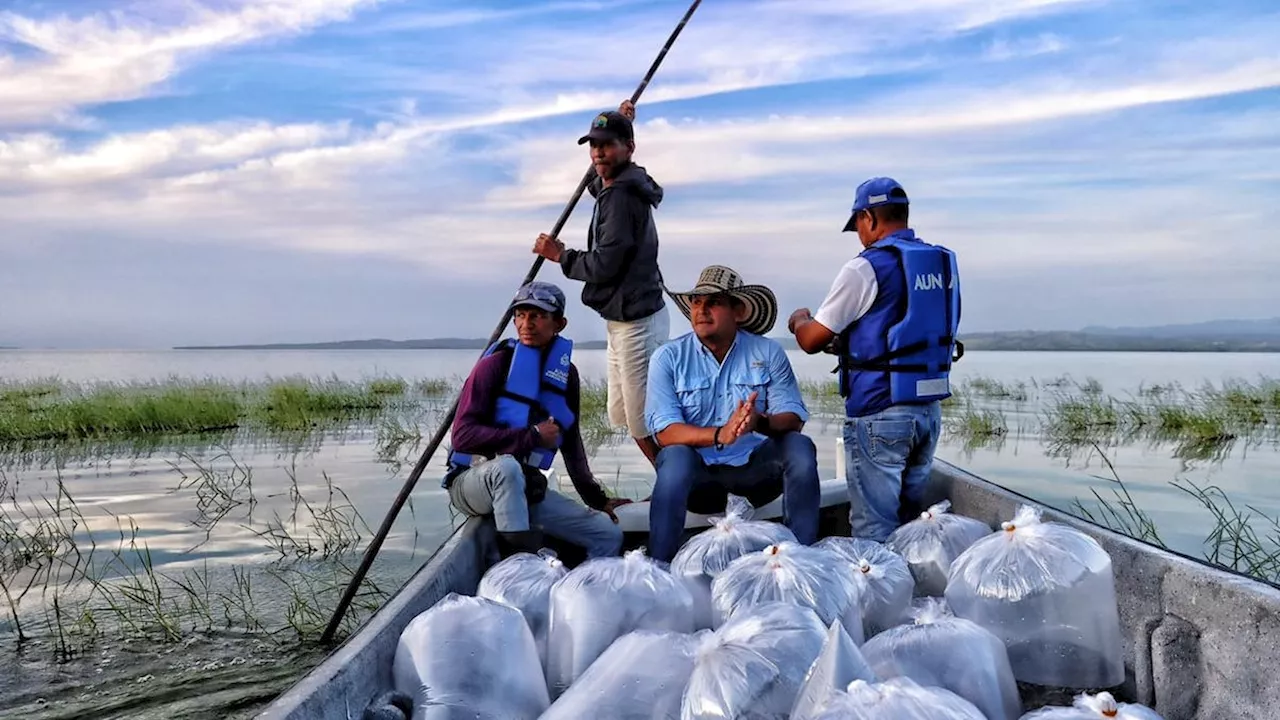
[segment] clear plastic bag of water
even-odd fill
[[[887,628],[910,621],[908,610],[914,595],[915,581],[908,564],[901,556],[879,543],[868,539],[834,536],[829,536],[818,541],[814,547],[838,553],[854,566],[853,578],[863,585],[861,600],[865,637],[872,637]]]
[[[1104,549],[1088,535],[1062,523],[1042,522],[1039,509],[1024,504],[1010,522],[1002,523],[1002,531],[984,538],[965,551],[952,564],[946,597],[953,612],[986,628],[1004,641],[1018,681],[1051,687],[1089,689],[1115,687],[1124,681],[1122,639],[1111,559]]]
[[[951,501],[945,500],[927,508],[919,517],[897,528],[885,541],[885,546],[902,557],[908,564],[915,579],[914,595],[919,596],[942,596],[946,588],[949,569],[953,560],[976,541],[991,534],[992,530],[988,525],[975,519],[950,513]]]
[[[698,649],[682,706],[681,720],[787,720],[808,670],[822,650],[827,631],[811,608],[784,602],[771,602],[752,606],[738,613],[704,640]]]
[[[692,597],[684,583],[668,572],[666,564],[646,557],[641,550],[630,550],[621,557],[593,558],[576,567],[553,585],[551,592],[546,674],[551,698],[556,699],[617,639],[634,630],[663,630],[681,633],[694,632],[694,609]]]
[[[974,705],[963,698],[943,688],[922,686],[905,677],[897,677],[872,684],[862,680],[854,680],[844,692],[834,693],[818,713],[803,717],[793,715],[791,720],[988,720]]]
[[[921,685],[945,688],[973,703],[989,720],[1017,720],[1023,711],[1017,686],[1003,642],[990,632],[971,621],[949,614],[943,599],[931,598],[914,614],[913,623],[890,628],[868,640],[862,647],[863,656],[876,676],[882,679],[906,676]]]
[[[533,636],[523,615],[513,607],[487,599],[450,593],[434,606],[415,617],[402,632],[393,661],[392,674],[395,689],[412,696],[414,707],[413,720],[536,720],[551,704]]]
[[[522,552],[511,555],[492,566],[481,578],[476,595],[507,604],[521,611],[529,625],[538,648],[540,660],[545,669],[546,663],[546,644],[549,619],[550,593],[552,585],[567,573],[567,569],[552,550],[543,549],[537,555]]]
[[[742,610],[765,602],[780,601],[796,604],[813,609],[825,627],[838,618],[855,642],[860,645],[864,638],[861,603],[861,585],[853,580],[851,566],[843,557],[830,551],[791,542],[784,542],[738,558],[716,577],[712,584],[712,603],[714,622],[717,627]]]
[[[814,714],[833,693],[841,691],[851,682],[858,679],[873,682],[877,679],[857,646],[838,620],[829,626],[822,651],[808,670],[792,710],[792,717],[802,717]]]
[[[711,603],[711,583],[732,561],[743,555],[759,551],[771,545],[787,542],[797,542],[794,533],[784,525],[772,521],[751,520],[754,509],[748,501],[738,496],[730,495],[725,515],[712,520],[710,528],[691,537],[678,551],[671,562],[671,572],[687,584],[695,602],[695,625],[699,628],[712,628],[715,624]]]
[[[1071,707],[1044,707],[1026,714],[1019,720],[1165,720],[1160,714],[1143,705],[1117,702],[1110,693],[1104,691],[1094,695],[1083,693],[1075,697]]]
[[[609,718],[613,720],[679,720],[685,691],[694,666],[696,650],[713,631],[705,630],[690,634],[661,631],[640,630],[629,633],[616,640],[551,706],[539,720],[581,720],[585,718]]]

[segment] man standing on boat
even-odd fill
[[[664,300],[658,261],[658,236],[652,212],[663,199],[663,189],[631,158],[635,148],[633,124],[635,108],[628,99],[618,110],[602,113],[593,119],[589,132],[578,140],[578,144],[590,143],[590,154],[597,176],[587,187],[595,201],[587,235],[587,250],[567,249],[561,241],[542,233],[536,241],[532,252],[560,265],[566,278],[583,281],[582,302],[605,319],[607,334],[607,410],[611,425],[627,428],[646,458],[655,464],[658,449],[644,422],[646,376],[651,356],[668,339],[670,331],[669,314]]]
[[[888,177],[875,177],[858,185],[851,215],[843,230],[856,231],[864,249],[841,269],[815,316],[804,307],[791,314],[788,327],[803,350],[811,354],[831,348],[839,358],[840,394],[845,397],[846,420],[843,432],[853,535],[883,542],[901,523],[903,506],[919,505],[941,431],[941,401],[950,396],[949,367],[964,351],[956,337],[960,315],[960,287],[955,255],[945,247],[922,242],[908,225],[909,200],[901,184]]]
[[[444,484],[453,505],[471,517],[492,514],[499,534],[513,550],[535,553],[542,547],[544,533],[584,547],[588,557],[619,555],[624,537],[612,510],[630,500],[609,497],[591,473],[580,433],[580,378],[572,359],[572,341],[560,335],[566,325],[564,293],[553,284],[535,281],[520,287],[512,303],[517,339],[500,340],[481,358],[463,385],[451,434],[452,451]],[[550,468],[557,451],[563,452],[566,469],[586,507],[549,488],[543,471]]]
[[[817,540],[820,494],[815,444],[801,431],[809,416],[788,358],[778,341],[765,337],[777,318],[776,298],[768,287],[746,284],[731,268],[715,265],[704,268],[694,289],[670,296],[691,324],[692,331],[667,343],[654,354],[648,374],[646,420],[661,448],[656,460],[657,476],[651,500],[648,554],[669,563],[680,546],[687,511],[705,514],[724,512],[729,492],[745,498],[756,508],[784,496],[784,521],[801,543],[810,544]]]

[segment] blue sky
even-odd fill
[[[580,0],[452,2],[353,0],[9,0],[0,11],[0,344],[75,347],[165,347],[176,344],[486,335],[532,260],[532,238],[551,227],[587,165],[586,151],[574,143],[594,113],[628,97],[686,7],[684,0]],[[658,215],[664,276],[675,286],[691,284],[704,264],[724,263],[776,289],[783,311],[819,305],[837,268],[857,251],[853,236],[840,233],[856,183],[871,175],[892,174],[909,189],[916,232],[958,251],[965,293],[963,331],[1143,324],[1275,316],[1280,293],[1271,277],[1280,257],[1280,6],[1266,0],[1215,3],[1114,0],[704,0],[639,104],[637,158],[667,191]],[[540,276],[566,288],[575,337],[602,338],[602,323],[575,301],[581,287],[548,264]],[[561,234],[571,246],[584,245],[589,195]]]

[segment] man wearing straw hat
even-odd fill
[[[960,288],[955,254],[947,248],[923,242],[908,225],[909,200],[903,187],[890,177],[874,177],[860,184],[844,232],[856,231],[863,251],[843,266],[816,314],[803,307],[792,314],[788,326],[802,349],[811,354],[832,348],[839,357],[840,392],[846,399],[844,439],[853,536],[883,542],[921,501],[941,431],[941,400],[950,396],[949,375],[952,363],[963,354],[963,345],[956,340],[960,315]]]
[[[588,230],[586,250],[567,249],[561,241],[542,233],[536,241],[532,252],[560,265],[565,277],[583,282],[582,303],[596,311],[606,322],[607,362],[607,413],[612,425],[627,428],[648,461],[656,462],[657,446],[646,430],[644,418],[645,384],[651,355],[669,338],[670,324],[658,263],[658,235],[652,212],[663,199],[663,189],[632,158],[635,147],[633,124],[635,108],[628,99],[618,110],[597,114],[588,132],[578,140],[579,145],[590,143],[590,154],[597,176],[587,187],[595,201]]]
[[[820,494],[815,444],[800,431],[809,416],[787,355],[778,342],[765,336],[777,319],[776,296],[766,286],[745,284],[735,270],[717,264],[704,269],[692,290],[668,294],[691,324],[692,330],[660,347],[650,361],[645,418],[659,445],[656,482],[651,496],[649,555],[669,563],[680,545],[687,511],[705,514],[724,512],[729,492],[745,498],[758,508],[783,495],[784,521],[801,543],[810,544],[817,540]]]

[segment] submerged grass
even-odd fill
[[[1185,478],[1176,478],[1169,484],[1189,497],[1210,516],[1211,526],[1201,547],[1201,559],[1208,564],[1245,575],[1280,586],[1280,518],[1250,505],[1239,506],[1225,491],[1213,484],[1202,485]],[[1115,531],[1162,548],[1168,548],[1153,520],[1139,505],[1102,449],[1094,444],[1095,450],[1111,473],[1111,478],[1096,477],[1111,484],[1110,498],[1096,491],[1091,491],[1098,507],[1093,510],[1077,499],[1072,507],[1081,517]]]
[[[103,510],[115,525],[115,532],[103,531],[103,517],[87,517],[58,475],[55,496],[23,496],[18,485],[0,472],[0,599],[19,647],[35,640],[51,649],[56,660],[67,660],[84,652],[106,637],[176,644],[196,634],[219,632],[239,633],[283,644],[313,641],[323,629],[332,607],[354,573],[351,561],[372,532],[344,492],[325,475],[325,496],[311,499],[300,490],[295,473],[287,495],[290,512],[284,517],[277,509],[268,520],[253,517],[258,504],[250,470],[226,454],[201,464],[189,459],[192,468],[173,465],[182,479],[171,493],[195,495],[197,514],[192,523],[208,535],[220,523],[235,522],[261,540],[260,550],[275,557],[253,564],[235,564],[214,572],[206,560],[200,567],[169,571],[159,568],[144,530],[132,517],[119,517]],[[390,596],[375,581],[366,579],[341,630],[348,633]],[[263,607],[263,598],[273,598],[274,612]]]

